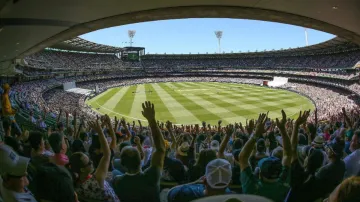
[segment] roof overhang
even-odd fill
[[[133,23],[157,20],[188,18],[227,18],[250,19],[270,21],[291,24],[306,27],[331,33],[348,40],[360,44],[360,14],[359,9],[360,1],[340,1],[336,0],[318,1],[259,0],[186,0],[168,1],[156,0],[150,1],[140,0],[126,1],[110,0],[106,1],[88,0],[80,0],[75,2],[71,0],[54,1],[42,0],[32,1],[20,0],[16,1],[0,0],[0,42],[0,61],[8,60],[28,55],[58,43],[94,30]]]

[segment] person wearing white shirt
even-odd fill
[[[345,177],[346,178],[352,176],[356,176],[360,171],[360,131],[356,131],[353,136],[350,145],[350,151],[353,152],[344,159],[344,160],[346,168]]]
[[[3,200],[7,202],[24,202],[22,201],[31,202],[37,202],[35,198],[30,191],[26,188],[29,184],[27,177],[27,169],[30,159],[17,155],[8,145],[0,144],[0,175],[1,173],[0,182],[0,194]]]

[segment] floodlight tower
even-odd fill
[[[130,46],[131,47],[133,43],[132,40],[134,38],[136,31],[137,30],[128,30],[128,34],[129,38],[130,42],[129,40]]]
[[[216,31],[214,32],[216,37],[217,37],[218,41],[219,54],[221,54],[221,40],[223,32],[224,31]]]
[[[307,47],[308,45],[308,37],[307,28],[303,28],[305,29],[305,41]]]

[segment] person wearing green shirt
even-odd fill
[[[283,157],[282,161],[275,157],[270,157],[264,158],[257,163],[260,169],[259,177],[254,175],[249,164],[249,158],[258,138],[262,137],[262,136],[265,131],[265,125],[267,118],[267,114],[260,114],[254,132],[251,128],[252,133],[253,132],[249,139],[246,143],[239,155],[239,161],[241,172],[241,176],[240,178],[244,195],[245,194],[250,194],[262,196],[277,202],[284,201],[289,190],[290,168],[292,157],[292,149],[289,136],[287,134],[285,126],[286,124],[286,114],[282,109],[282,118],[280,121],[276,118],[276,123],[281,133],[283,140]],[[301,114],[294,124],[294,131],[297,131],[298,126],[307,119],[309,113],[307,110],[302,116]]]

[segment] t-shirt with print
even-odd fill
[[[101,188],[98,182],[95,178],[95,176],[92,176],[92,177],[88,179],[84,182],[75,188],[75,190],[78,195],[80,201],[93,201],[114,202],[120,202],[113,189],[106,180],[105,182],[104,180],[104,188]]]
[[[127,173],[123,175],[116,176],[113,182],[113,187],[115,192],[119,198],[121,202],[140,202],[144,201],[153,202],[160,202],[160,168],[153,166],[151,166],[143,172],[138,173],[133,175]]]
[[[205,187],[203,184],[190,184],[186,185],[181,185],[173,188],[169,191],[167,199],[168,199],[168,202],[187,202],[202,198],[203,197],[205,197],[204,193]],[[232,193],[228,187],[226,190],[226,193],[230,194]]]
[[[272,200],[276,202],[284,201],[289,190],[290,186],[289,187],[290,173],[290,168],[288,167],[283,167],[281,172],[280,177],[277,181],[272,183],[264,182],[263,180],[259,180],[252,172],[250,167],[247,167],[245,170],[241,171],[241,181],[242,189],[244,194],[250,194],[262,196]]]

